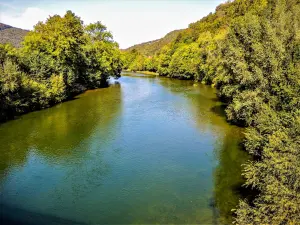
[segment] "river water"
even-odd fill
[[[147,76],[140,74],[128,74],[112,84],[109,88],[88,91],[72,100],[42,111],[34,112],[0,125],[0,209],[3,222],[10,224],[226,224],[231,222],[232,213],[230,209],[235,208],[241,195],[241,166],[247,159],[247,154],[238,147],[242,137],[242,130],[227,123],[224,114],[223,105],[217,100],[214,88],[188,81],[183,81]]]

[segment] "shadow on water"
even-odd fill
[[[226,118],[226,114],[225,112],[226,106],[225,104],[221,104],[219,105],[213,106],[211,109],[212,112],[217,115],[223,118]]]
[[[2,174],[9,165],[22,165],[26,160],[29,150],[35,149],[38,154],[51,161],[71,159],[77,152],[72,150],[80,145],[81,149],[87,151],[90,147],[85,144],[85,140],[95,133],[99,125],[102,131],[109,129],[114,122],[114,118],[118,116],[121,112],[122,102],[121,85],[117,83],[109,88],[88,91],[81,95],[75,100],[63,103],[48,109],[31,113],[21,116],[18,120],[10,121],[1,125],[0,128],[0,170]],[[112,132],[101,132],[101,135],[110,135]]]
[[[246,189],[242,187],[245,181],[242,175],[242,165],[249,159],[249,155],[244,151],[242,149],[240,144],[243,137],[242,130],[232,126],[232,128],[215,147],[215,153],[219,163],[218,164],[214,172],[214,197],[215,205],[218,211],[219,215],[219,220],[220,224],[231,224],[234,215],[232,209],[236,209],[238,205],[240,199],[244,199]]]
[[[161,85],[165,87],[174,94],[181,95],[189,101],[188,107],[190,112],[192,113],[193,119],[196,123],[199,129],[203,131],[212,131],[214,135],[219,136],[217,135],[223,136],[231,126],[227,123],[225,115],[225,105],[219,101],[216,101],[216,90],[209,86],[189,81],[176,80],[167,78],[161,78],[159,81]]]
[[[11,221],[13,225],[16,218],[20,220],[28,218],[37,218],[39,222],[45,219],[47,223],[32,223],[35,219],[26,224],[49,224],[54,219],[53,224],[72,224],[72,221],[57,220],[51,217],[20,210],[19,216],[15,217],[11,207],[7,207],[7,203],[22,207],[28,203],[21,198],[32,199],[35,205],[43,204],[44,208],[51,207],[51,199],[60,205],[66,200],[74,202],[102,184],[102,179],[110,173],[110,166],[103,158],[104,152],[100,150],[102,146],[107,144],[106,140],[111,140],[116,133],[116,121],[122,110],[122,94],[121,85],[117,82],[109,88],[88,91],[78,96],[76,100],[66,102],[48,109],[27,114],[14,121],[9,121],[0,126],[0,197],[1,211],[8,212],[5,218],[6,222]],[[36,199],[35,192],[47,193],[47,201]],[[36,209],[24,206],[28,210],[36,211]]]
[[[11,121],[0,126],[0,182],[6,183],[2,198],[0,185],[1,216],[9,224],[81,224],[76,221],[98,221],[105,223],[133,222],[140,223],[177,223],[226,224],[232,221],[232,209],[236,207],[244,189],[242,187],[241,166],[247,158],[247,154],[241,150],[239,144],[242,137],[242,129],[227,124],[222,103],[216,100],[216,94],[213,88],[192,82],[146,76],[132,78],[133,76],[124,79],[123,91],[117,82],[109,88],[88,91],[73,101],[67,102],[49,109],[28,114],[15,121]],[[114,153],[115,149],[122,149],[120,161]],[[138,134],[148,134],[147,140],[139,139]],[[157,131],[162,137],[152,136],[153,130]],[[164,123],[168,126],[174,126],[174,129],[160,125]],[[36,196],[42,196],[41,200],[35,200]],[[25,209],[13,208],[11,204]],[[75,221],[63,219],[61,217],[74,219]],[[43,205],[42,209],[34,207]],[[173,121],[182,118],[178,123]],[[122,94],[126,96],[124,102]]]
[[[217,100],[216,94],[216,90],[208,86],[188,81],[184,81],[165,79],[161,79],[159,83],[175,94],[182,95],[189,100],[191,104],[187,104],[193,116],[193,121],[195,121],[197,126],[200,130],[212,133],[216,140],[214,150],[215,157],[217,162],[213,174],[213,194],[208,203],[213,215],[212,217],[211,224],[232,224],[233,214],[232,209],[236,209],[240,199],[248,198],[253,196],[253,191],[241,186],[245,181],[242,176],[242,165],[249,159],[249,155],[242,149],[241,144],[243,136],[243,129],[229,124],[227,123],[225,111],[226,105]]]
[[[205,128],[210,127],[210,132],[213,132],[216,139],[214,150],[215,157],[217,161],[217,164],[214,170],[213,179],[214,186],[213,191],[213,196],[209,204],[213,213],[212,224],[232,224],[233,214],[232,209],[236,209],[240,199],[243,199],[245,194],[245,190],[242,186],[245,181],[242,176],[242,166],[249,158],[248,154],[241,148],[241,143],[243,136],[243,129],[227,124],[225,110],[226,106],[219,102],[210,100],[214,98],[209,97],[209,101],[199,101],[192,99],[195,115],[195,121],[197,121],[198,127],[202,129]],[[209,96],[209,90],[206,91],[206,96]],[[202,107],[204,103],[207,107]]]
[[[60,218],[55,216],[42,214],[42,213],[31,212],[26,210],[11,206],[7,205],[0,204],[0,219],[1,225],[40,225],[44,224],[51,225],[83,225],[86,223],[77,222],[72,220]]]

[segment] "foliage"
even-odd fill
[[[178,77],[184,79],[195,79],[195,74],[198,74],[200,63],[201,63],[199,59],[201,57],[199,49],[197,43],[192,43],[194,44],[185,45],[177,49],[177,50],[172,57],[172,58],[169,65],[169,69],[170,77]]]
[[[300,218],[300,73],[300,0],[236,0],[227,2],[218,6],[215,12],[195,23],[189,25],[187,29],[172,33],[166,42],[159,41],[134,47],[121,53],[107,28],[99,22],[84,27],[79,17],[68,11],[64,17],[56,16],[51,17],[44,23],[37,24],[34,30],[27,35],[22,48],[16,49],[8,45],[0,45],[0,120],[32,110],[43,108],[62,101],[87,88],[94,88],[106,85],[108,77],[120,75],[121,68],[134,71],[146,70],[157,72],[162,76],[175,77],[181,79],[190,79],[213,85],[217,88],[219,97],[227,103],[226,114],[229,122],[247,127],[243,146],[255,159],[244,166],[245,185],[259,193],[253,200],[242,199],[235,213],[236,224],[300,224]]]
[[[112,34],[108,31],[107,32],[107,27],[99,22],[98,20],[98,22],[91,24],[87,25],[85,28],[85,30],[90,36],[93,40],[104,41],[109,42],[113,42],[113,38]]]
[[[142,54],[143,55],[148,56],[146,57],[152,56],[159,52],[162,47],[172,42],[176,39],[177,35],[183,30],[175,30],[171,32],[170,32],[163,37],[163,38],[148,42],[135,45],[124,50],[124,52],[129,52],[133,50],[135,50]]]
[[[231,89],[232,94],[230,98],[233,99],[228,109],[229,116],[235,114],[232,118],[245,125],[249,126],[245,142],[245,146],[248,151],[256,156],[258,160],[246,165],[244,174],[247,179],[246,185],[259,190],[260,193],[253,202],[242,201],[237,212],[237,223],[242,224],[298,224],[300,220],[300,204],[299,167],[300,151],[299,132],[300,126],[299,122],[300,90],[300,61],[294,56],[299,40],[300,5],[298,1],[287,0],[282,0],[269,3],[270,10],[261,15],[246,14],[243,18],[237,19],[232,25],[230,34],[225,47],[224,73],[226,78],[221,87],[221,95],[228,95],[227,90]],[[239,55],[239,63],[233,63],[234,58]]]
[[[242,199],[235,213],[235,223],[240,224],[300,224],[300,100],[300,2],[296,0],[236,0],[227,2],[218,6],[215,12],[195,23],[190,24],[188,29],[182,30],[172,42],[162,47],[160,51],[154,54],[152,58],[157,60],[156,71],[162,76],[175,77],[181,79],[190,79],[213,85],[217,88],[219,97],[227,103],[226,114],[229,122],[247,127],[244,143],[244,147],[255,159],[244,166],[244,175],[247,181],[245,185],[253,189],[255,193],[260,193],[253,200]]]
[[[33,31],[28,32],[20,49],[16,49],[10,45],[0,45],[0,98],[1,102],[0,111],[0,121],[4,121],[20,114],[35,110],[44,108],[63,101],[89,88],[94,88],[107,86],[109,77],[119,78],[122,66],[121,55],[118,46],[113,40],[112,34],[108,32],[106,27],[99,22],[85,26],[78,16],[68,10],[63,17],[56,15],[48,18],[45,23],[40,22],[35,26]]]

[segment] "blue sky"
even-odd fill
[[[71,10],[77,14],[86,23],[100,21],[106,25],[113,34],[115,40],[119,43],[121,48],[126,48],[135,44],[160,38],[172,30],[186,28],[190,22],[194,22],[214,11],[217,5],[226,1],[223,0],[86,0],[86,1],[72,0],[0,0],[0,22],[24,29],[32,29],[35,24],[39,21],[45,21],[48,16],[56,14],[63,15],[67,10]]]

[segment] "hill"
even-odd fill
[[[12,27],[12,26],[1,23],[0,24],[0,42],[1,44],[10,43],[14,46],[16,47],[20,47],[21,43],[22,42],[24,37],[29,31],[18,28]]]
[[[165,35],[163,38],[147,42],[135,45],[126,49],[123,50],[127,51],[131,51],[134,49],[138,51],[140,53],[146,56],[152,56],[156,53],[164,46],[172,42],[176,39],[177,35],[183,30],[174,30]]]
[[[0,30],[3,30],[9,28],[13,28],[11,26],[1,23],[0,24]]]

